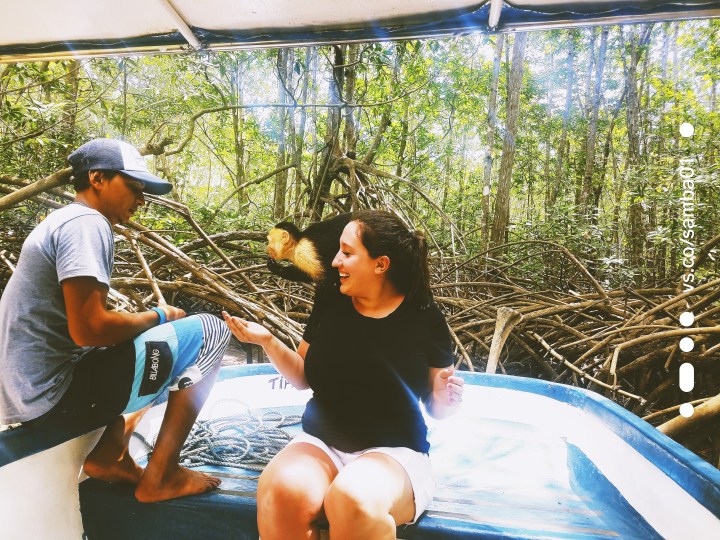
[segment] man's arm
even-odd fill
[[[105,285],[90,277],[76,277],[63,280],[62,285],[70,335],[74,342],[80,346],[108,346],[117,344],[132,338],[146,330],[159,324],[159,314],[153,311],[129,313],[109,311],[106,306],[108,290]],[[181,309],[166,305],[160,305],[168,321],[179,319],[185,316],[185,312]]]

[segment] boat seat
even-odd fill
[[[0,434],[0,468],[63,443],[83,434],[79,432],[38,430],[19,424],[11,426],[4,426]]]
[[[81,434],[70,432],[40,431],[25,426],[0,432],[0,487],[0,521],[3,525],[1,535],[4,540],[22,540],[48,538],[55,540],[77,540],[82,538],[83,526],[80,514],[67,509],[79,506],[78,482],[84,460],[103,432],[104,428]]]
[[[112,484],[89,478],[80,484],[80,501],[87,540],[156,540],[160,538],[170,538],[174,540],[228,540],[258,540],[256,497],[255,499],[258,472],[236,469],[234,473],[222,472],[220,468],[206,467],[201,469],[223,479],[220,489],[207,494],[148,504],[137,502],[132,486]],[[480,537],[487,538],[487,530],[473,532],[473,527],[464,526],[449,530],[447,520],[424,515],[417,524],[399,527],[397,535],[402,539],[443,539]],[[326,523],[321,524],[321,529],[328,529]]]

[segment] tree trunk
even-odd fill
[[[509,220],[511,181],[516,143],[517,125],[519,113],[520,95],[522,84],[524,54],[527,37],[527,33],[517,33],[513,47],[512,66],[509,79],[508,88],[506,123],[498,186],[494,210],[494,218],[491,233],[491,245],[498,245],[505,242]]]
[[[64,108],[64,114],[65,116],[63,129],[64,135],[67,139],[68,144],[70,148],[76,148],[76,141],[75,132],[78,106],[77,101],[79,89],[79,79],[80,65],[77,60],[71,60],[66,63],[66,74],[65,79],[68,86],[68,100]]]
[[[643,52],[649,40],[651,28],[644,25],[639,28],[633,27],[630,32],[629,38],[626,44],[626,53],[623,57],[625,75],[627,103],[627,127],[628,139],[626,175],[628,179],[629,186],[634,195],[630,205],[628,218],[629,228],[628,236],[630,265],[635,268],[643,267],[643,259],[646,240],[646,232],[643,217],[642,199],[645,191],[645,181],[639,171],[640,161],[640,138],[639,115],[640,98],[638,90],[638,69]]]
[[[361,161],[367,165],[372,164],[389,125],[390,125],[392,105],[388,103],[383,109],[379,125],[376,131],[375,135],[368,151]],[[395,55],[393,69],[393,74],[391,95],[396,95],[399,85],[399,76],[405,49],[405,42],[401,42],[395,46]],[[400,171],[395,174],[401,176]],[[404,145],[404,140],[400,142]]]
[[[347,46],[333,45],[333,54],[332,75],[329,79],[328,86],[329,104],[337,105],[328,109],[324,146],[319,166],[309,201],[307,214],[313,222],[321,219],[326,201],[330,192],[331,185],[336,173],[334,166],[337,159],[340,155],[341,107],[344,83],[344,50]]]
[[[466,206],[469,202],[465,196],[463,196],[465,192],[465,188],[469,175],[469,171],[467,155],[468,147],[468,130],[467,126],[463,130],[461,140],[461,167],[459,175],[459,187],[458,192],[460,195],[458,199],[458,207],[457,222],[461,233],[464,229],[465,218],[464,220]]]
[[[499,75],[505,36],[499,33],[496,37],[495,51],[495,55],[493,63],[493,76],[491,90],[488,105],[488,113],[487,117],[488,127],[486,134],[483,176],[482,221],[482,250],[485,251],[489,248],[490,216],[490,199],[492,183],[492,171],[495,133],[497,122],[497,97],[499,82]]]
[[[347,67],[345,67],[345,104],[354,104],[354,95],[356,80],[356,63],[358,59],[358,44],[355,43],[348,46],[347,54],[345,63]],[[357,143],[357,127],[355,123],[355,109],[352,107],[346,107],[344,117],[345,122],[344,131],[344,144],[345,154],[355,155]]]
[[[232,113],[233,143],[235,172],[234,179],[236,186],[241,186],[246,182],[244,136],[244,118],[243,109],[239,108],[233,108]],[[243,105],[243,95],[241,81],[241,61],[236,59],[234,64],[230,82],[231,86],[231,97],[236,105]],[[247,194],[245,188],[238,191],[236,198],[239,211],[247,202]]]
[[[543,180],[545,188],[544,201],[544,213],[546,222],[552,212],[548,204],[550,196],[551,187],[553,183],[551,176],[552,148],[551,144],[545,143],[545,154],[543,170]],[[547,141],[551,140],[551,135],[553,131],[553,114],[554,110],[553,91],[553,81],[548,77],[546,83],[545,93],[547,102],[546,115],[547,122],[545,140]],[[554,66],[554,54],[551,52],[550,60],[550,64]]]
[[[672,54],[673,63],[672,68],[673,86],[674,106],[678,107],[678,79],[679,71],[678,50],[679,22],[674,22],[673,25]],[[679,145],[679,131],[675,128],[673,143],[674,153],[676,153]]]
[[[403,177],[403,167],[405,159],[405,154],[409,129],[408,125],[409,121],[409,104],[406,99],[404,102],[404,109],[403,116],[400,122],[401,124],[401,131],[396,167],[396,176]]]
[[[669,34],[669,23],[664,23],[662,29],[662,36],[663,36],[660,62],[661,66],[661,87],[667,87],[668,83],[667,77],[668,73],[668,59],[670,35]],[[660,135],[657,141],[657,153],[660,155],[664,154],[665,150],[665,137],[663,131],[665,121],[665,117],[667,105],[667,100],[663,98],[660,112],[660,116],[658,122],[657,130]]]
[[[345,64],[345,98],[344,100],[346,104],[353,104],[355,96],[354,94],[356,81],[356,65],[358,58],[358,44],[354,43],[348,46]],[[344,118],[345,122],[344,129],[344,154],[351,159],[356,159],[357,135],[357,127],[355,121],[355,116],[356,110],[351,107],[346,107]],[[359,210],[359,204],[357,196],[360,188],[359,180],[354,167],[350,167],[348,171],[348,175],[351,205],[351,211]]]
[[[606,53],[609,28],[603,28],[601,34],[601,41],[596,64],[595,81],[591,105],[589,126],[586,147],[586,155],[582,186],[580,201],[581,214],[585,220],[589,220],[593,209],[591,208],[593,187],[593,174],[595,167],[595,157],[598,117],[600,104],[603,75]]]
[[[318,139],[318,109],[314,106],[312,116],[312,122],[313,128],[311,140],[312,158],[308,174],[309,179],[316,179],[318,176],[318,154],[317,149]],[[318,70],[319,56],[317,47],[313,47],[312,80],[312,88],[310,101],[317,104],[318,94]],[[312,186],[310,186],[310,197],[312,194]]]
[[[585,88],[584,93],[585,101],[581,103],[581,109],[583,118],[589,122],[592,98],[592,82],[595,62],[596,28],[590,28],[590,38],[588,50],[588,56],[587,69],[585,79]],[[580,173],[580,169],[578,167],[575,171],[576,176],[574,185],[575,191],[574,198],[576,217],[577,222],[582,222],[582,209],[581,200],[583,177]],[[587,147],[587,132],[585,138],[582,144],[583,152]]]
[[[304,144],[307,119],[307,108],[303,106],[300,110],[300,117],[299,126],[294,138],[293,151],[293,162],[296,166],[293,170],[294,178],[294,210],[293,215],[298,213],[300,206],[300,202],[303,186],[308,184],[307,178],[304,173],[302,166],[302,157],[304,149]],[[303,72],[302,86],[300,98],[300,102],[304,104],[308,102],[308,97],[311,75],[311,68],[316,59],[317,51],[316,47],[306,47],[305,52],[305,68]],[[294,122],[291,122],[291,126],[294,126]]]
[[[277,52],[277,80],[278,102],[282,105],[288,104],[291,100],[288,94],[288,70],[290,49],[279,49]],[[285,170],[275,176],[273,206],[273,216],[276,221],[282,219],[285,214],[287,182],[288,178],[287,170]],[[286,137],[285,133],[288,114],[288,108],[281,106],[278,111],[278,147],[276,165],[276,169],[286,165],[287,158],[286,143]]]
[[[568,54],[566,71],[567,77],[566,86],[565,105],[563,115],[562,129],[558,148],[554,182],[549,194],[548,207],[550,208],[554,207],[562,189],[564,182],[564,165],[568,136],[568,131],[570,115],[572,103],[572,92],[574,81],[575,35],[572,31],[568,37]]]
[[[600,178],[596,188],[593,193],[594,206],[599,207],[603,186],[604,186],[607,172],[608,162],[612,147],[612,137],[620,110],[625,99],[625,91],[618,100],[613,110],[603,149],[602,163],[600,169]],[[591,223],[597,226],[597,215],[591,216]],[[615,224],[619,223],[619,213],[615,215],[617,216]],[[613,226],[613,231],[617,234],[617,229]],[[617,244],[617,235],[613,240]],[[614,211],[620,212],[617,206]],[[620,256],[619,252],[615,255]],[[613,161],[613,170],[614,168],[614,159]],[[613,178],[616,176],[613,173]]]
[[[452,167],[455,160],[453,141],[454,135],[454,113],[455,113],[453,104],[450,104],[449,121],[449,126],[446,135],[443,170],[443,189],[441,201],[441,207],[444,213],[446,211],[450,180],[453,176],[452,171]]]

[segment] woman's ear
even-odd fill
[[[391,263],[388,256],[384,255],[376,258],[375,267],[375,273],[379,275],[385,273],[389,268]]]

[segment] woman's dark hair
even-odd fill
[[[433,299],[429,281],[429,271],[427,257],[427,244],[421,231],[410,231],[399,217],[387,211],[365,210],[353,213],[352,220],[359,222],[360,239],[371,257],[387,256],[391,262],[388,272],[388,279],[413,304],[422,308],[427,307]]]

